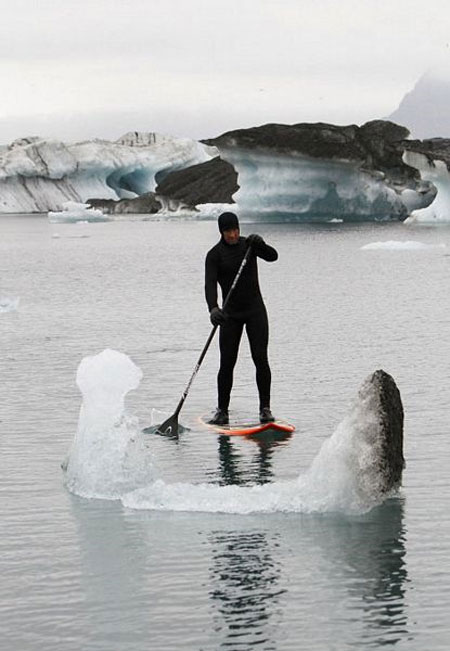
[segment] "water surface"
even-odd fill
[[[16,310],[0,314],[1,447],[0,634],[5,649],[40,650],[243,649],[306,650],[375,648],[389,644],[400,649],[447,649],[450,643],[448,558],[450,549],[449,497],[449,310],[450,229],[408,228],[400,224],[330,225],[244,225],[242,233],[258,232],[280,251],[276,264],[260,263],[260,279],[270,318],[274,413],[295,422],[297,433],[276,445],[217,438],[198,427],[197,416],[215,407],[216,345],[211,347],[182,412],[182,422],[192,430],[176,443],[157,437],[152,444],[159,468],[166,481],[246,485],[294,479],[308,468],[324,440],[334,432],[364,378],[378,367],[392,374],[401,392],[405,410],[405,455],[407,463],[401,495],[363,516],[286,514],[252,515],[133,511],[114,501],[80,499],[65,490],[60,466],[74,438],[81,398],[74,379],[81,359],[109,347],[126,353],[145,373],[139,388],[129,395],[128,408],[145,426],[152,408],[173,412],[210,330],[203,293],[204,254],[218,239],[214,222],[127,222],[51,225],[40,216],[4,216],[0,218],[0,297],[21,298]],[[249,413],[257,411],[257,398],[247,341],[243,340],[231,408]],[[421,248],[361,250],[369,243],[408,240],[426,244]]]

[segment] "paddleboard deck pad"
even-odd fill
[[[210,414],[206,414],[199,417],[200,423],[212,431],[222,435],[233,436],[250,436],[260,434],[264,432],[270,432],[291,433],[295,430],[295,426],[284,420],[278,419],[272,422],[267,423],[263,423],[253,420],[242,420],[239,422],[231,422],[227,425],[215,425],[208,422],[213,416]]]

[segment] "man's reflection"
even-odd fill
[[[231,436],[219,436],[219,465],[220,483],[224,485],[235,484],[235,485],[262,484],[270,482],[273,478],[272,467],[272,456],[276,447],[285,443],[292,435],[292,433],[272,433],[268,431],[257,437],[250,437],[246,440],[255,447],[249,464],[244,465],[244,460],[235,446]]]
[[[278,534],[271,534],[270,541],[266,533],[261,531],[217,531],[210,535],[212,554],[210,570],[211,580],[210,596],[214,607],[214,625],[216,633],[220,639],[219,647],[239,648],[243,651],[254,649],[256,645],[263,645],[263,648],[274,648],[273,634],[279,624],[279,605],[280,597],[285,591],[278,586],[281,570],[280,563],[275,561],[271,549],[277,545]]]

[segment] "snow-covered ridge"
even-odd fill
[[[210,160],[217,154],[215,149],[193,140],[148,133],[129,132],[114,142],[103,140],[94,140],[68,144],[55,140],[42,139],[35,137],[16,140],[6,148],[0,149],[0,212],[45,212],[49,210],[61,210],[63,202],[72,201],[83,203],[91,197],[109,199],[132,198],[155,189],[157,181],[172,171]]]

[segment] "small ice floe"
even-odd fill
[[[380,241],[367,244],[361,247],[361,250],[381,250],[404,251],[411,251],[431,249],[441,248],[445,248],[446,244],[427,244],[416,241],[400,241],[392,240],[390,241]]]
[[[366,513],[397,493],[400,488],[404,464],[403,449],[403,408],[400,393],[392,377],[380,369],[373,373],[363,382],[347,415],[330,437],[325,440],[308,471],[299,475],[296,479],[251,486],[177,483],[167,483],[159,476],[152,483],[122,495],[122,503],[126,508],[148,510],[246,514],[251,513],[344,513],[355,515]]]
[[[127,413],[125,406],[125,399],[128,392],[137,388],[143,373],[126,354],[108,349],[96,355],[83,358],[78,368],[76,380],[83,397],[79,418],[78,427],[69,455],[62,465],[65,475],[65,484],[70,491],[78,495],[89,498],[117,499],[123,494],[155,480],[151,454],[146,445],[146,438],[142,434],[137,418]]]
[[[48,218],[51,223],[75,223],[80,222],[84,223],[93,222],[101,222],[110,221],[110,218],[99,209],[93,208],[88,204],[69,201],[62,204],[62,211],[55,212],[51,211],[48,212]]]
[[[17,310],[19,304],[20,298],[18,297],[0,297],[0,313],[11,312]]]

